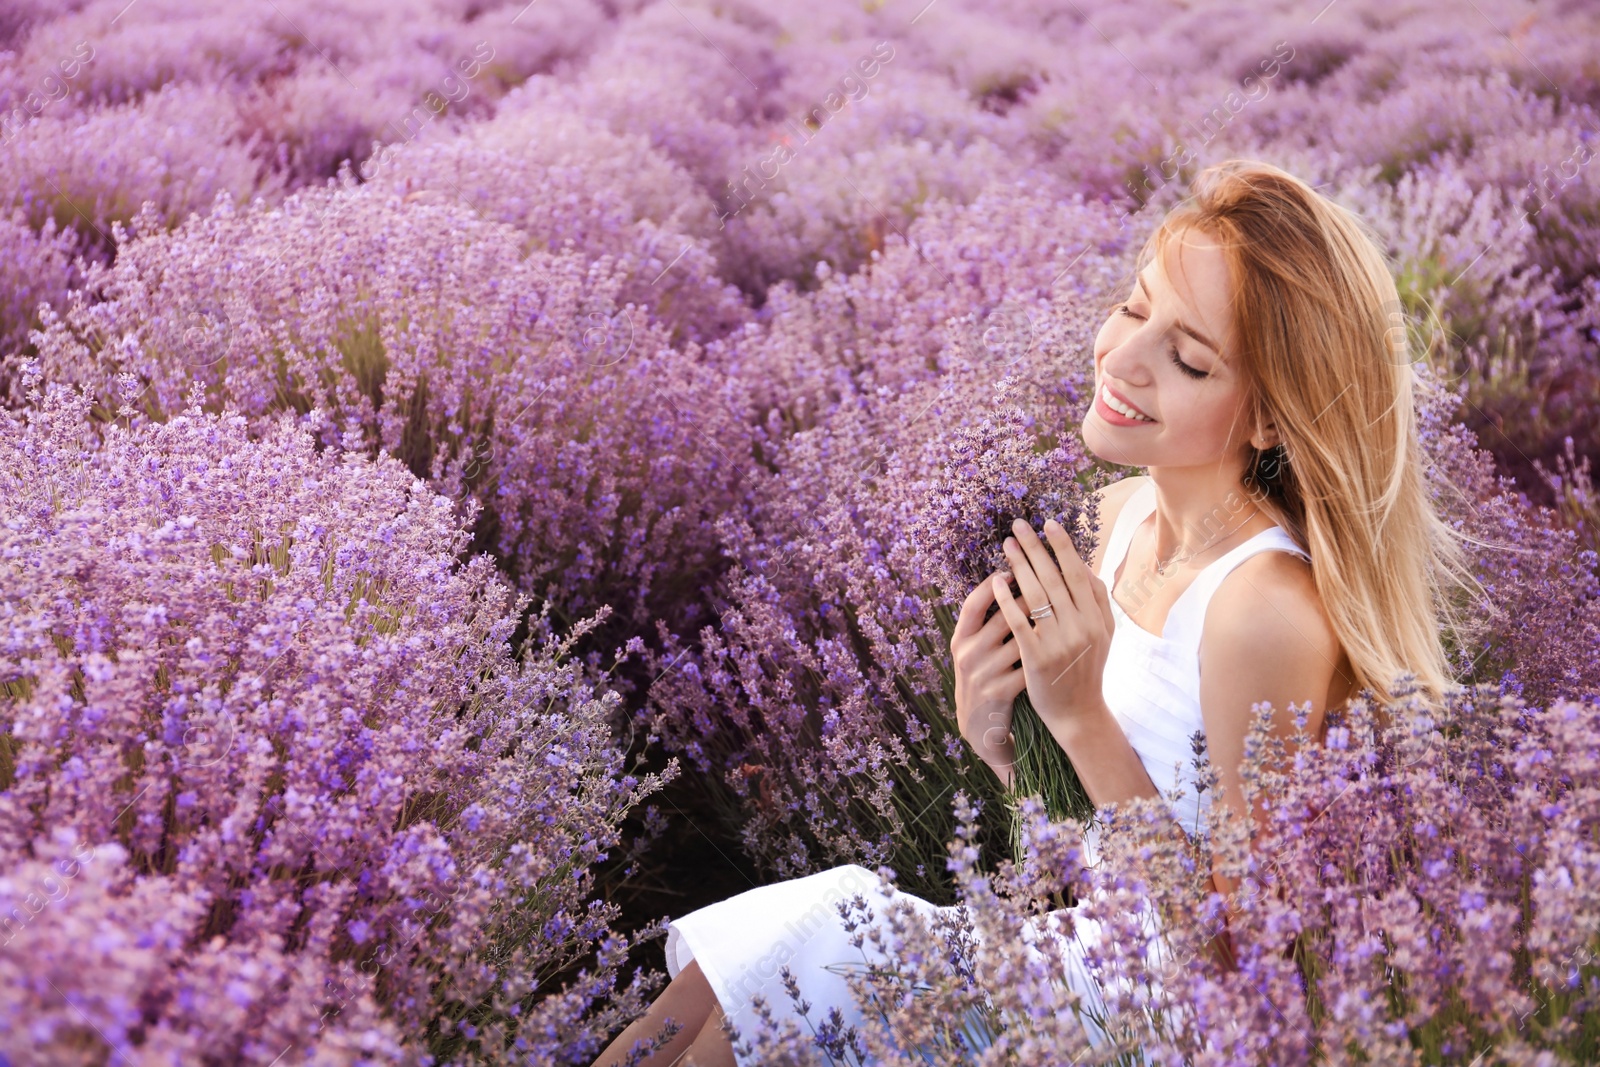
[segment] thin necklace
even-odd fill
[[[1253,508],[1252,512],[1246,515],[1243,520],[1213,537],[1197,548],[1180,556],[1176,554],[1165,561],[1155,560],[1155,571],[1158,576],[1165,577],[1168,569],[1178,563],[1185,562],[1228,534],[1240,528],[1250,518],[1259,512],[1260,508]]]

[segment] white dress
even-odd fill
[[[668,973],[674,976],[696,959],[729,1020],[747,1042],[758,1032],[752,997],[761,993],[775,1018],[795,1015],[779,969],[787,965],[809,1005],[808,1021],[815,1027],[837,1006],[846,1025],[860,1025],[864,1017],[853,1004],[845,978],[828,965],[862,965],[862,950],[850,945],[835,904],[860,893],[880,916],[887,900],[879,894],[876,873],[851,863],[795,879],[755,888],[685,915],[669,924],[666,951]],[[1192,736],[1204,728],[1199,701],[1199,644],[1206,608],[1220,583],[1239,564],[1260,551],[1281,550],[1309,557],[1279,525],[1251,537],[1204,568],[1173,604],[1159,637],[1136,625],[1113,596],[1115,628],[1103,674],[1103,698],[1156,786],[1168,797],[1175,817],[1189,833],[1203,832],[1202,815],[1211,798],[1194,790]],[[1154,484],[1148,481],[1130,496],[1116,519],[1098,574],[1112,591],[1133,533],[1156,510]],[[1081,947],[1098,944],[1098,924],[1077,916],[1068,978],[1098,1014],[1105,1014],[1101,992],[1083,961]],[[930,915],[949,910],[898,890],[894,895]],[[1093,826],[1085,837],[1085,864],[1099,863]],[[1084,1023],[1090,1043],[1104,1043],[1105,1035],[1087,1018]],[[740,1067],[753,1067],[754,1060],[739,1058]]]

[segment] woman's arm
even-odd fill
[[[1212,825],[1222,818],[1222,809],[1242,811],[1239,771],[1254,703],[1270,702],[1274,708],[1272,733],[1285,741],[1285,751],[1292,759],[1294,727],[1290,704],[1312,703],[1307,726],[1313,736],[1319,735],[1327,696],[1341,650],[1304,564],[1283,553],[1261,553],[1234,569],[1208,604],[1202,641],[1203,657],[1200,692],[1209,758],[1218,771],[1217,793],[1213,797]],[[1052,733],[1070,757],[1096,807],[1138,796],[1156,797],[1160,795],[1122,729],[1101,699],[1069,720],[1052,724]],[[1237,887],[1237,881],[1212,870],[1206,887],[1228,898]],[[1211,944],[1220,961],[1231,966],[1234,953],[1226,930]],[[1266,826],[1266,813],[1259,803],[1252,814],[1257,833]]]
[[[1159,798],[1161,794],[1148,774],[1141,759],[1102,697],[1097,695],[1091,706],[1068,721],[1053,721],[1047,723],[1055,740],[1067,753],[1090,799],[1097,808],[1109,803],[1118,803],[1136,797]]]
[[[1106,708],[1102,719],[1098,714],[1075,727],[1065,728],[1055,736],[1079,771],[1079,776],[1095,805],[1118,802],[1137,796],[1156,797],[1160,795],[1138,755],[1133,749],[1119,723]],[[1207,946],[1218,965],[1228,971],[1236,968],[1237,962],[1230,934],[1226,927],[1211,939]],[[1220,893],[1215,872],[1209,872],[1203,889]],[[1170,826],[1175,839],[1183,829],[1175,818]]]
[[[1209,758],[1219,772],[1218,791],[1212,802],[1240,812],[1243,808],[1239,780],[1246,738],[1255,703],[1269,702],[1273,705],[1272,735],[1284,741],[1286,757],[1293,759],[1295,727],[1289,705],[1311,703],[1307,727],[1312,736],[1320,734],[1327,696],[1341,653],[1339,642],[1321,607],[1305,565],[1282,553],[1263,553],[1240,565],[1219,588],[1207,612],[1202,641],[1201,703]],[[1259,803],[1252,814],[1257,831],[1266,827],[1266,813]],[[1216,874],[1218,889],[1230,893],[1236,883]]]
[[[1271,735],[1283,740],[1286,759],[1294,758],[1294,716],[1289,706],[1311,704],[1306,727],[1312,737],[1320,736],[1328,694],[1342,658],[1342,648],[1322,608],[1308,566],[1285,553],[1261,553],[1239,565],[1219,587],[1208,607],[1203,631],[1200,691],[1208,757],[1219,773],[1211,820],[1217,826],[1224,808],[1236,813],[1244,810],[1239,775],[1254,703],[1271,702],[1272,709]],[[1237,881],[1212,870],[1211,886],[1227,898],[1237,887]],[[1259,797],[1251,816],[1253,838],[1267,826],[1267,815]]]

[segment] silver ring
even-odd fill
[[[1053,615],[1053,606],[1047,602],[1045,606],[1033,610],[1029,612],[1030,619],[1037,620]]]

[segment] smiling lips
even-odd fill
[[[1102,384],[1100,395],[1102,402],[1113,411],[1126,417],[1141,421],[1154,422],[1154,420],[1132,405],[1111,391],[1108,385]]]

